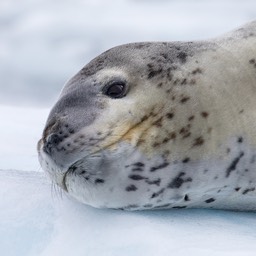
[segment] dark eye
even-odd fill
[[[109,84],[103,88],[103,93],[108,96],[112,98],[121,98],[125,96],[126,92],[126,86],[125,82],[120,81],[118,82],[114,82],[110,84]]]

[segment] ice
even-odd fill
[[[40,166],[38,161],[36,148],[37,142],[41,137],[42,131],[48,115],[49,109],[35,109],[23,107],[0,106],[0,115],[1,119],[0,126],[0,169],[20,169],[24,171],[36,171],[40,169]]]

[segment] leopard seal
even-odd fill
[[[50,113],[41,139],[38,143],[39,160],[43,169],[47,172],[51,179],[71,196],[83,203],[99,208],[109,208],[129,210],[163,209],[174,208],[209,208],[239,210],[256,210],[256,204],[256,20],[223,36],[205,41],[183,42],[156,42],[134,43],[118,46],[103,53],[94,59],[66,83]]]

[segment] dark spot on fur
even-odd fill
[[[159,178],[155,180],[146,180],[146,183],[150,185],[155,185],[159,186],[161,182],[161,179]]]
[[[175,85],[177,85],[179,83],[180,79],[175,79],[173,83]]]
[[[126,187],[126,191],[130,192],[131,191],[136,191],[137,189],[138,188],[134,185],[130,185]]]
[[[168,119],[172,119],[174,117],[174,113],[170,113],[172,112],[168,113],[167,112],[166,116]]]
[[[151,64],[146,65],[148,66],[149,73],[148,74],[148,79],[150,79],[158,75],[163,71],[161,67],[157,68],[153,68],[155,67]]]
[[[193,115],[189,117],[188,120],[189,121],[190,121],[194,120],[194,116]]]
[[[102,179],[96,179],[95,182],[95,184],[99,184],[99,183],[103,184],[105,181]]]
[[[171,67],[173,68],[168,68],[166,72],[168,73],[166,73],[167,77],[167,78],[170,82],[171,81],[173,77],[173,73],[172,75],[171,70],[175,70],[178,68],[174,66]]]
[[[191,126],[189,123],[186,127],[182,127],[179,132],[180,135],[181,133],[182,137],[182,138],[186,138],[190,136],[191,135],[190,130]]]
[[[151,197],[151,199],[154,198],[158,197],[159,195],[163,193],[165,189],[163,188],[157,192],[153,193]]]
[[[166,61],[168,59],[168,55],[166,53],[162,53],[160,54]]]
[[[163,83],[162,82],[158,84],[157,87],[160,88],[162,87]]]
[[[215,199],[213,198],[211,198],[204,201],[207,203],[211,203],[215,201]]]
[[[184,198],[185,201],[190,201],[190,199],[188,195],[186,194]]]
[[[238,187],[234,189],[236,190],[235,191],[239,192],[238,191],[242,188],[240,187]]]
[[[247,188],[249,189],[245,189],[242,193],[244,195],[250,192],[256,191],[255,190],[255,188]]]
[[[244,155],[244,152],[240,152],[239,156],[235,158],[227,169],[226,172],[226,177],[229,177],[230,173],[235,170],[237,165],[240,160]]]
[[[155,172],[157,170],[162,169],[168,166],[170,164],[167,162],[165,162],[157,166],[151,167],[150,172]]]
[[[132,174],[133,175],[129,175],[129,178],[133,180],[142,180],[146,178],[140,175]]]
[[[192,71],[193,76],[194,75],[198,74],[202,74],[202,70],[200,68],[196,68],[196,69]]]
[[[201,112],[201,116],[204,118],[207,118],[209,114],[206,112]]]
[[[181,81],[181,85],[186,85],[187,83],[187,79],[186,78]]]
[[[188,57],[187,53],[180,51],[182,52],[179,52],[177,55],[177,59],[178,57],[183,65],[187,60],[187,55]]]
[[[250,59],[249,62],[251,64],[255,64],[256,62],[254,58],[252,59]]]
[[[184,163],[188,163],[190,160],[190,158],[188,157],[185,158],[181,161]]]
[[[197,146],[201,146],[204,142],[204,140],[201,136],[199,137],[194,140],[193,147]]]
[[[176,133],[175,132],[171,132],[169,135],[171,140],[175,139],[176,137]]]
[[[186,206],[175,206],[171,208],[175,209],[183,209],[188,207]]]
[[[145,166],[144,163],[140,162],[137,162],[133,164],[134,166],[139,167],[144,167]]]
[[[156,148],[154,147],[159,147],[160,145],[160,143],[159,142],[155,142],[152,144],[152,147]]]
[[[164,138],[162,142],[162,143],[166,143],[171,139],[167,138]]]
[[[190,178],[185,179],[182,177],[186,174],[184,172],[180,172],[172,181],[168,186],[168,188],[176,189],[181,187],[184,184],[182,183],[188,182],[192,182],[192,179]]]
[[[237,141],[238,143],[242,143],[243,142],[243,138],[241,137],[239,137]]]
[[[161,117],[154,122],[153,123],[152,125],[154,125],[158,127],[162,127],[162,123],[163,117]]]
[[[180,103],[184,104],[185,103],[191,98],[189,97],[183,97],[180,101]]]
[[[138,146],[146,142],[145,141],[144,139],[143,139],[139,139],[137,145]]]

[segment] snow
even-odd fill
[[[161,41],[202,39],[215,36],[256,18],[256,0],[218,0],[214,1],[206,0],[160,0],[114,0],[110,1],[96,0],[78,0],[74,1],[62,0],[0,0],[0,118],[0,256],[63,256],[132,255],[219,256],[246,256],[255,255],[256,247],[256,213],[219,211],[198,209],[137,212],[129,212],[95,209],[77,202],[70,198],[53,185],[41,170],[37,159],[36,144],[40,137],[51,106],[57,97],[62,85],[89,60],[104,50],[119,44],[136,41]]]
[[[41,169],[38,161],[36,149],[36,145],[41,136],[42,132],[49,110],[48,108],[42,109],[35,109],[20,107],[0,106],[0,115],[1,119],[0,130],[0,169],[20,169],[24,171],[33,171]]]

